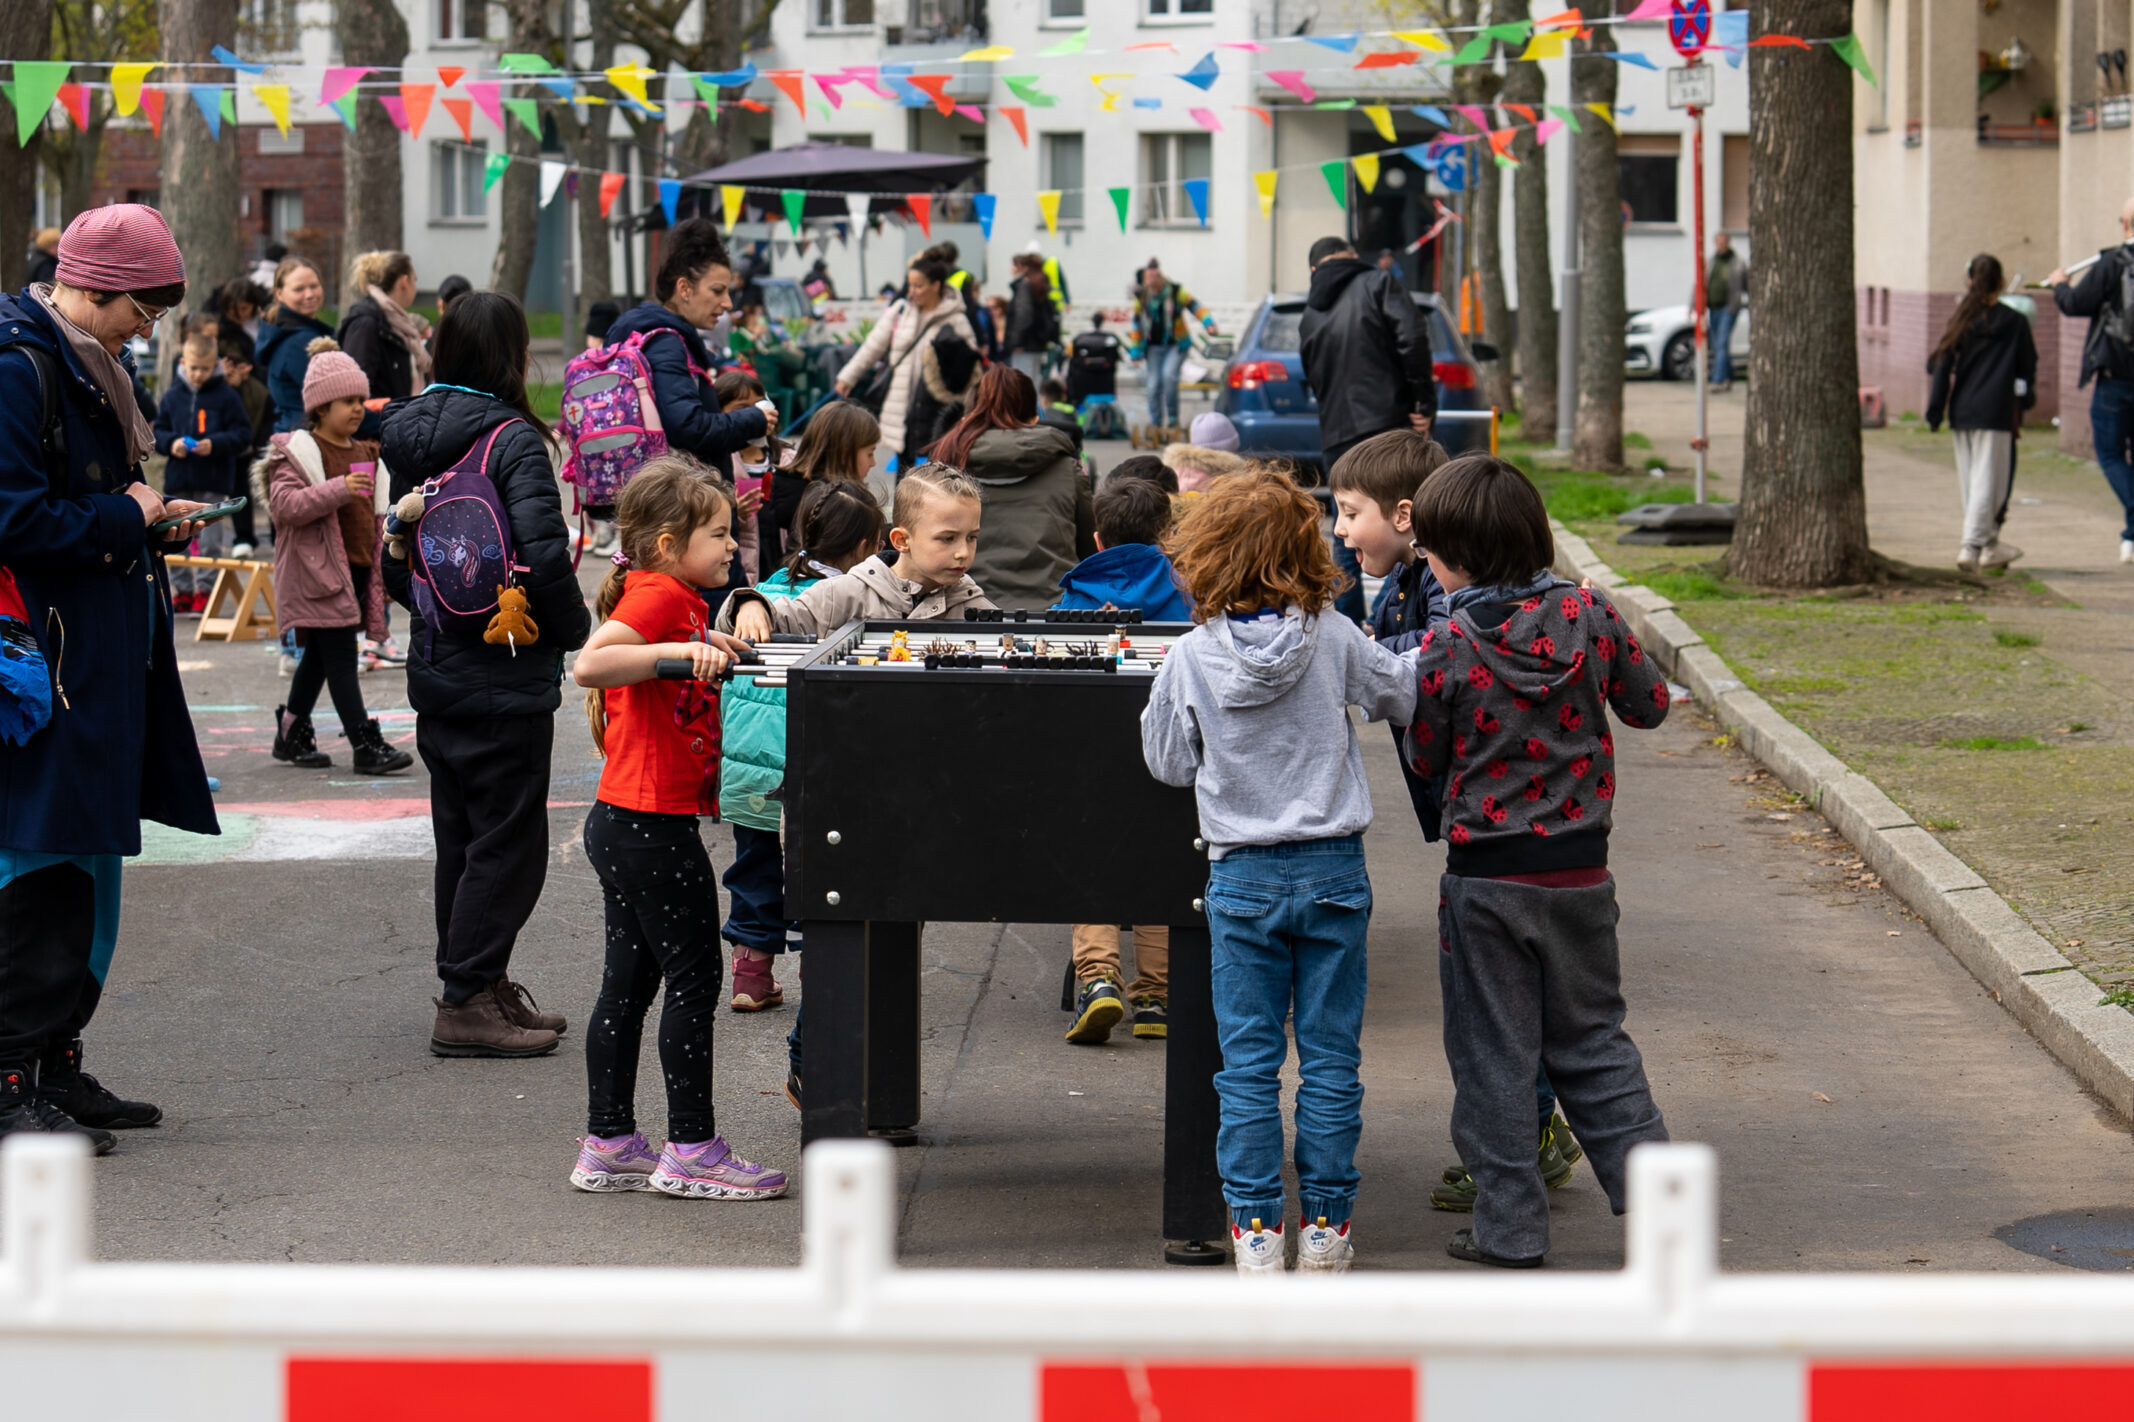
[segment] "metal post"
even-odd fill
[[[1694,250],[1693,259],[1694,320],[1697,391],[1696,435],[1693,445],[1695,456],[1695,503],[1706,502],[1708,443],[1708,397],[1709,393],[1708,318],[1704,272],[1705,231],[1704,108],[1691,106],[1693,121]],[[1701,65],[1701,56],[1691,56],[1690,65]]]
[[[1575,131],[1569,135],[1567,197],[1563,227],[1563,256],[1560,274],[1557,416],[1555,451],[1566,455],[1572,451],[1577,406],[1578,356],[1581,299],[1580,186],[1578,159],[1580,140]]]

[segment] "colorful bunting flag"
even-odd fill
[[[1039,76],[1003,76],[1003,82],[1016,97],[1033,107],[1053,107],[1057,102],[1057,97],[1041,92]]]
[[[1220,70],[1212,50],[1190,68],[1174,76],[1206,92],[1219,76]]]
[[[1091,30],[1085,27],[1044,50],[1040,51],[1040,57],[1057,57],[1079,53],[1085,50],[1090,38]]]
[[[486,160],[483,184],[484,193],[490,190],[509,168],[511,161],[510,155],[503,151],[489,153]]]
[[[1610,105],[1604,102],[1592,102],[1583,106],[1587,111],[1591,112],[1608,124],[1611,129],[1615,129],[1617,125]]]
[[[915,220],[922,229],[922,234],[930,238],[931,234],[931,196],[924,194],[911,194],[906,197],[907,205]]]
[[[946,93],[946,86],[955,76],[947,74],[913,74],[906,79],[910,86],[929,96],[937,109],[944,117],[953,114],[956,101]]]
[[[78,130],[86,130],[88,126],[88,101],[87,92],[82,84],[71,82],[60,85],[55,97]]]
[[[1267,71],[1266,76],[1297,96],[1301,100],[1306,103],[1315,102],[1316,92],[1305,80],[1303,71]]]
[[[1363,105],[1362,110],[1382,139],[1390,145],[1396,142],[1396,135],[1388,107],[1383,105]]]
[[[747,62],[736,70],[703,73],[696,78],[714,88],[740,88],[752,83],[759,73],[753,62]]]
[[[603,219],[608,217],[617,198],[621,193],[627,182],[626,175],[620,172],[602,172],[599,187],[599,211]]]
[[[1442,128],[1452,128],[1451,118],[1443,110],[1431,105],[1417,105],[1410,108],[1411,113]]]
[[[1536,33],[1519,57],[1523,61],[1535,61],[1565,57],[1568,53],[1569,35],[1559,31]]]
[[[1442,53],[1452,53],[1452,46],[1445,38],[1431,31],[1394,31],[1393,37],[1426,50]]]
[[[366,67],[338,66],[325,69],[320,92],[320,103],[330,106],[353,90],[358,82],[372,71]]]
[[[1023,147],[1027,149],[1029,145],[1029,138],[1027,126],[1027,110],[1019,106],[997,106],[996,111],[1008,119],[1015,130]]]
[[[120,117],[131,116],[140,106],[142,98],[142,87],[147,74],[157,67],[156,62],[138,63],[115,63],[110,71],[115,110]]]
[[[1367,194],[1373,192],[1379,176],[1380,166],[1379,156],[1375,154],[1361,154],[1351,158],[1351,165],[1355,172],[1359,184]]]
[[[1181,186],[1185,192],[1201,227],[1207,227],[1210,180],[1206,178],[1192,178],[1181,181]]]
[[[1561,121],[1573,134],[1582,134],[1584,130],[1579,120],[1577,110],[1567,106],[1551,104],[1547,106],[1549,112]]]
[[[645,82],[659,73],[636,63],[607,67],[602,74],[615,88],[635,101],[649,113],[657,114],[659,109],[650,102]]]
[[[515,52],[500,55],[499,65],[508,71],[539,76],[545,75],[558,77],[540,78],[534,80],[561,98],[569,101],[574,95],[574,85],[569,79],[558,76],[553,64],[541,55]]]
[[[235,125],[238,121],[236,109],[234,86],[222,86],[218,99],[218,111],[223,122]]]
[[[520,121],[523,126],[539,140],[542,132],[537,103],[534,99],[514,98],[500,99],[501,105]]]
[[[1348,164],[1343,160],[1338,159],[1325,162],[1320,165],[1322,173],[1339,206],[1345,211],[1348,206],[1347,184],[1348,180]]]
[[[1058,190],[1042,190],[1035,195],[1048,233],[1057,233],[1058,215],[1062,193]]]
[[[955,107],[955,114],[972,122],[981,124],[985,123],[985,113],[974,105],[958,103]]]
[[[447,96],[438,101],[458,127],[464,143],[472,144],[471,122],[473,105],[469,99],[462,97]]]
[[[290,86],[283,84],[253,85],[252,92],[274,121],[280,134],[285,137],[289,133],[291,93]]]
[[[408,118],[405,105],[402,99],[396,95],[377,95],[377,101],[386,111],[397,129],[404,133],[408,133]]]
[[[1279,177],[1279,170],[1265,170],[1253,173],[1253,179],[1262,214],[1263,220],[1271,218]]]
[[[17,117],[19,145],[26,145],[46,116],[71,68],[71,61],[15,61],[13,65],[15,87],[12,98]]]
[[[1552,118],[1539,122],[1533,129],[1536,146],[1545,146],[1550,139],[1565,126],[1562,120]]]
[[[500,101],[500,86],[497,82],[471,81],[466,85],[466,93],[495,127],[501,131],[504,127],[504,117]]]
[[[1485,31],[1473,36],[1457,53],[1449,63],[1457,65],[1464,65],[1487,61],[1495,44],[1495,38]]]
[[[399,87],[399,94],[407,115],[407,132],[412,136],[419,137],[431,106],[436,86],[432,84],[420,84],[402,83]]]
[[[1786,47],[1806,50],[1811,48],[1809,42],[1802,37],[1785,34],[1767,34],[1747,42],[1747,47]]]
[[[1127,228],[1131,197],[1131,187],[1120,186],[1108,188],[1107,192],[1114,206],[1120,231],[1123,235]]]
[[[153,137],[160,140],[164,117],[165,95],[161,89],[144,89],[139,92],[138,97],[139,108],[148,118]]]
[[[730,230],[735,226],[740,216],[745,197],[745,189],[739,186],[722,185],[720,189],[725,227]]]
[[[1153,97],[1138,97],[1133,100],[1133,106],[1138,109],[1160,109],[1162,105],[1161,99]]]
[[[1747,10],[1736,8],[1714,14],[1709,38],[1706,48],[1717,48],[1726,51],[1729,68],[1739,69],[1745,56],[1749,15]]]
[[[1657,71],[1660,66],[1649,56],[1641,52],[1633,51],[1604,51],[1595,53],[1590,57],[1614,59],[1620,63],[1629,64],[1648,70]]]
[[[455,86],[466,71],[465,67],[458,66],[438,65],[436,70],[440,83],[447,88]]]
[[[973,194],[973,205],[984,239],[991,240],[997,205],[997,196],[990,193]]]
[[[1213,132],[1222,132],[1222,125],[1217,115],[1205,108],[1189,109],[1189,116],[1204,129]]]
[[[1623,21],[1655,20],[1668,18],[1672,10],[1671,0],[1640,0],[1639,4],[1626,16],[1621,17]]]
[[[1421,58],[1419,51],[1377,51],[1366,53],[1353,67],[1358,70],[1371,70],[1412,65]]]
[[[792,231],[797,235],[800,231],[806,196],[805,190],[783,189],[780,194],[782,208]]]
[[[666,221],[671,228],[678,220],[678,206],[682,185],[679,179],[658,179],[659,201]]]
[[[1849,32],[1845,35],[1831,41],[1831,49],[1849,66],[1859,73],[1871,85],[1879,88],[1879,83],[1865,56],[1861,42],[1856,33]]]
[[[958,56],[959,62],[995,62],[1011,58],[1016,54],[1012,47],[1000,45],[990,45],[983,48],[966,51]]]
[[[211,137],[218,140],[222,119],[220,98],[222,86],[213,84],[186,84],[185,87],[210,130]],[[18,63],[18,74],[21,67]]]
[[[540,162],[539,176],[540,182],[538,206],[544,208],[551,202],[559,189],[568,170],[568,165],[560,160],[544,160]]]
[[[1353,52],[1360,37],[1360,33],[1352,32],[1347,34],[1323,36],[1319,35],[1307,35],[1302,37],[1313,43],[1332,49],[1344,52]]]
[[[804,83],[804,73],[800,70],[765,71],[764,75],[776,88],[790,99],[796,110],[804,120],[807,116]],[[949,112],[945,106],[943,112]]]
[[[1517,133],[1516,129],[1507,128],[1499,130],[1492,130],[1487,137],[1493,153],[1500,165],[1516,165],[1516,161],[1510,157],[1510,146]]]
[[[1270,110],[1265,108],[1246,105],[1238,105],[1233,108],[1256,116],[1271,129],[1273,125],[1272,114]]]
[[[345,128],[352,132],[356,126],[355,108],[358,96],[354,91],[342,94],[327,106],[340,116]]]
[[[224,46],[218,44],[211,47],[211,55],[218,62],[246,73],[257,75],[265,73],[266,65],[242,61],[234,52]]]

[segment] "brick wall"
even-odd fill
[[[1926,370],[1927,356],[1956,307],[1957,293],[1904,291],[1877,287],[1857,287],[1855,297],[1861,386],[1880,387],[1890,416],[1925,413],[1932,384]],[[2045,422],[2061,411],[2061,391],[2072,391],[2078,371],[2081,339],[2086,323],[2064,323],[2048,297],[2041,293],[2032,331],[2039,354],[2036,406],[2029,417],[2032,422]],[[2087,454],[2087,424],[2085,415],[2082,451]],[[2067,420],[2062,421],[2062,448],[2066,448]],[[2077,400],[2076,409],[2086,412],[2086,401]],[[2065,355],[2071,338],[2073,357]]]
[[[2094,458],[2089,413],[2090,389],[2078,389],[2082,352],[2089,327],[2087,319],[2059,319],[2056,351],[2041,350],[2041,361],[2057,353],[2057,371],[2061,390],[2066,391],[2057,446],[2062,452],[2082,458]]]

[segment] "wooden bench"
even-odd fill
[[[214,569],[217,574],[204,611],[196,627],[194,641],[213,640],[237,641],[276,636],[278,630],[271,562],[251,559],[215,558],[178,555],[164,559],[169,568]],[[235,605],[225,611],[225,602]]]

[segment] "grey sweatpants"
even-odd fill
[[[1440,960],[1445,1046],[1456,1092],[1451,1121],[1454,1144],[1478,1186],[1472,1234],[1477,1247],[1498,1257],[1531,1258],[1545,1254],[1549,1243],[1549,1209],[1534,1144],[1534,1083],[1537,1065],[1545,1065],[1565,1117],[1580,1142],[1616,1214],[1623,1213],[1626,1156],[1637,1143],[1669,1139],[1634,1044],[1622,1027],[1626,1009],[1620,988],[1614,881],[1586,888],[1555,888],[1447,874],[1441,878]]]

